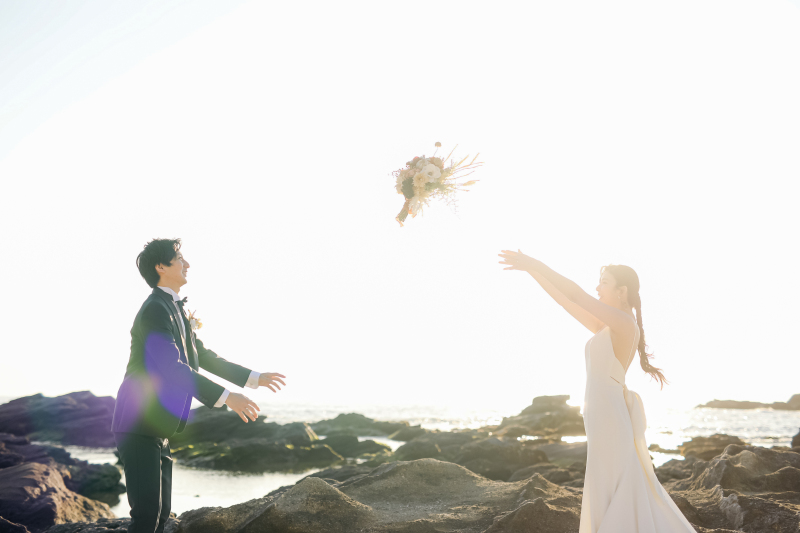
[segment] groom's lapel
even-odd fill
[[[177,331],[172,334],[176,335],[176,340],[180,339],[183,347],[183,351],[188,360],[189,357],[186,347],[187,345],[186,340],[182,334],[180,326],[178,325],[178,321],[183,319],[178,312],[175,305],[174,305],[172,296],[157,287],[153,291],[154,294],[161,298],[166,305],[167,310],[171,313],[174,321],[174,327]]]

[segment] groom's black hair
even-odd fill
[[[150,287],[155,288],[160,280],[160,276],[155,267],[160,264],[170,266],[172,261],[176,258],[181,246],[181,242],[179,238],[177,239],[154,239],[147,243],[141,253],[137,256],[136,263],[140,273]]]

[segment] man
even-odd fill
[[[193,397],[208,407],[220,407],[226,405],[240,416],[245,423],[256,420],[259,407],[246,396],[228,390],[198,373],[199,367],[241,387],[257,388],[262,385],[275,392],[286,377],[278,373],[258,373],[225,360],[209,349],[197,337],[183,306],[186,300],[178,298],[181,287],[187,283],[186,276],[190,266],[180,251],[180,239],[154,239],[147,244],[137,258],[138,271],[153,290],[137,314],[131,332],[131,352],[125,376],[117,396],[112,426],[120,456],[124,466],[131,519],[129,533],[162,533],[170,513],[172,462],[168,438],[185,428]]]

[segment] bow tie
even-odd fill
[[[175,300],[176,305],[183,310],[184,305],[187,301],[188,297],[184,297],[184,298],[179,300]]]

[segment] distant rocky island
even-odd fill
[[[500,424],[473,430],[433,431],[401,421],[378,421],[353,412],[316,422],[242,424],[238,416],[226,409],[193,409],[186,431],[170,439],[175,459],[188,467],[251,472],[322,470],[264,496],[226,508],[209,507],[188,511],[170,520],[166,533],[253,533],[260,531],[304,533],[431,533],[444,530],[468,533],[569,533],[578,531],[587,442],[565,443],[561,437],[585,434],[579,408],[567,405],[568,396],[540,396],[517,415],[504,418]],[[54,398],[35,395],[0,405],[0,533],[108,533],[125,531],[130,519],[113,517],[107,504],[113,502],[126,488],[120,484],[119,465],[93,465],[73,459],[59,444],[108,447],[113,398],[99,398],[86,391]],[[686,517],[700,533],[715,533],[776,531],[797,533],[800,523],[795,502],[800,501],[800,433],[790,447],[761,448],[729,435],[699,436],[671,451],[652,444],[651,450],[683,455],[656,468],[656,474]],[[405,443],[395,450],[366,437],[384,436]]]
[[[795,411],[800,410],[800,394],[795,394],[790,398],[788,402],[782,402],[764,403],[748,401],[724,400],[713,400],[705,404],[699,405],[695,408],[742,409],[760,409],[769,408],[777,410],[788,410]]]

